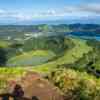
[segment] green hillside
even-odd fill
[[[9,44],[9,42],[1,40],[0,41],[0,47],[5,48],[7,48]]]
[[[16,65],[16,64],[19,64],[17,66],[21,67],[21,63],[23,65],[25,63],[27,66],[28,64],[26,64],[28,62],[31,60],[32,63],[34,63],[34,59],[33,59],[34,57],[43,57],[43,58],[46,57],[46,60],[42,62],[42,60],[40,62],[42,62],[41,65],[34,66],[34,67],[30,64],[31,67],[33,67],[32,69],[39,71],[39,70],[42,71],[43,70],[43,71],[49,71],[50,69],[53,69],[61,65],[64,65],[64,64],[71,64],[83,57],[84,54],[88,54],[88,52],[92,51],[92,47],[89,46],[89,45],[88,46],[86,40],[82,40],[77,38],[70,38],[70,40],[75,45],[72,48],[67,49],[64,51],[64,55],[61,56],[56,59],[52,59],[55,58],[57,55],[51,51],[48,51],[48,50],[34,50],[29,52],[23,52],[22,54],[14,57],[13,57],[10,59],[8,60],[8,64],[12,64],[13,66],[14,64]],[[65,44],[68,45],[68,42],[69,44],[72,44],[69,42],[68,38],[65,38],[65,41],[64,42]],[[47,61],[51,59],[51,61]],[[44,64],[42,64],[44,62]],[[25,62],[26,62],[26,63]]]
[[[71,39],[75,46],[71,49],[68,50],[64,52],[64,55],[56,60],[55,60],[51,62],[49,62],[40,66],[33,67],[36,69],[40,69],[41,70],[42,69],[47,70],[54,69],[52,68],[56,67],[60,65],[67,64],[71,64],[80,59],[84,54],[88,54],[88,52],[92,51],[92,47],[88,46],[85,40],[77,39],[78,38],[73,38]]]
[[[34,72],[38,73],[44,78],[48,80],[57,87],[61,90],[61,95],[62,93],[65,99],[63,100],[70,100],[69,97],[73,100],[99,100],[100,96],[100,78],[96,77],[97,76],[96,72],[97,68],[99,70],[100,61],[99,58],[99,48],[95,48],[95,46],[90,44],[91,42],[89,41],[73,37],[65,37],[64,42],[64,47],[67,47],[62,50],[64,50],[62,54],[59,54],[56,50],[48,49],[35,49],[23,52],[11,57],[8,60],[7,64],[9,64],[9,67],[5,66],[7,67],[0,68],[0,93],[4,93],[8,91],[8,85],[10,82],[14,82],[19,80],[22,77],[28,72]],[[94,65],[95,69],[92,71],[91,71],[87,69],[91,69]],[[95,57],[94,59],[95,56],[98,60],[96,61],[94,61]],[[42,59],[38,59],[41,57],[42,57]],[[37,63],[35,60],[35,59],[38,61]],[[82,70],[79,69],[83,68],[82,69]],[[43,43],[42,46],[43,48]],[[16,66],[18,67],[13,67]],[[27,67],[22,67],[25,66]],[[84,66],[86,67],[81,67]],[[95,53],[94,51],[95,49]],[[92,65],[91,63],[92,61]]]
[[[39,64],[37,65],[44,63],[45,63],[49,60],[55,57],[56,56],[53,52],[46,50],[32,50],[34,51],[27,52],[23,52],[23,54],[13,57],[12,58],[8,60],[7,65],[8,66],[31,66],[35,65]]]

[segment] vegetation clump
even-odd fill
[[[96,79],[97,78],[93,76],[86,73],[87,72],[82,72],[76,71],[72,69],[65,69],[59,68],[61,69],[57,69],[53,71],[48,75],[48,79],[56,86],[59,87],[62,92],[64,96],[65,100],[99,100],[100,96],[100,80]]]

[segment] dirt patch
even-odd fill
[[[41,77],[42,76],[37,73],[33,72],[29,72],[23,77],[22,77],[9,88],[10,91],[8,92],[12,93],[14,90],[15,85],[18,84],[21,86],[24,92],[24,97],[31,98],[35,96],[40,100],[63,100],[63,98],[61,94],[60,90],[47,80]]]

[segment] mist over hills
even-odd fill
[[[88,17],[86,18],[82,17],[84,18],[78,18],[76,19],[72,18],[74,19],[67,18],[69,19],[66,18],[60,19],[46,20],[33,20],[35,19],[31,20],[17,21],[10,21],[10,20],[5,22],[5,21],[2,22],[1,20],[0,25],[32,25],[45,24],[51,25],[51,24],[55,25],[62,24],[73,24],[77,23],[84,24],[100,24],[100,18],[98,15],[97,17],[93,17],[89,18]]]

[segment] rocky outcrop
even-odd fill
[[[8,92],[13,95],[17,97],[23,98],[22,97],[26,98],[30,98],[30,100],[63,100],[63,96],[61,94],[60,90],[47,80],[41,77],[41,75],[37,73],[33,72],[27,72],[24,76],[14,82],[10,81],[9,83],[9,87],[7,88],[9,88]]]

